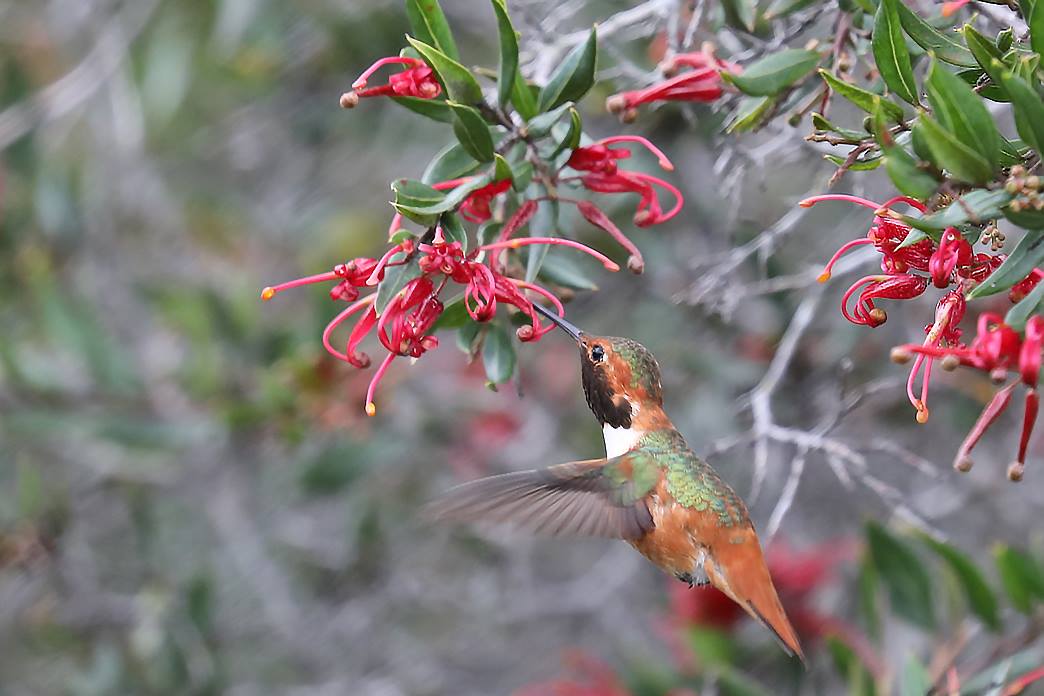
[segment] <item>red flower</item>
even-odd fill
[[[1025,278],[1014,285],[1009,292],[1009,298],[1012,303],[1016,303],[1020,301],[1034,289],[1044,277],[1044,271],[1039,268],[1034,268]]]
[[[842,315],[852,323],[875,327],[885,322],[887,317],[885,310],[875,307],[874,299],[910,299],[923,293],[927,287],[927,277],[910,274],[878,275],[865,276],[853,283],[843,296],[841,304]],[[849,300],[856,290],[864,286],[851,313],[848,308]]]
[[[359,258],[337,266],[330,272],[306,277],[263,289],[262,300],[270,300],[280,291],[312,283],[338,281],[330,292],[331,299],[353,302],[329,323],[322,333],[323,347],[333,356],[358,368],[367,368],[371,362],[369,356],[359,350],[361,342],[376,329],[378,339],[387,353],[370,382],[366,396],[366,413],[376,414],[374,395],[377,386],[396,357],[418,358],[438,346],[438,338],[428,334],[445,309],[439,295],[450,281],[464,286],[464,302],[469,315],[476,321],[487,321],[494,318],[498,302],[512,305],[529,317],[532,324],[517,329],[518,339],[525,341],[537,340],[554,328],[543,324],[525,292],[533,292],[551,302],[560,315],[564,315],[562,304],[553,293],[535,284],[507,277],[495,269],[494,254],[489,254],[488,261],[478,261],[478,255],[535,244],[566,246],[586,252],[601,261],[608,270],[619,270],[615,263],[595,250],[568,239],[541,237],[502,240],[481,246],[465,256],[460,242],[446,243],[441,228],[437,227],[431,243],[416,243],[412,238],[391,246],[381,259]],[[358,299],[360,288],[379,285],[387,268],[404,264],[418,254],[417,263],[422,274],[409,281],[391,300],[379,315],[373,305],[377,293]],[[343,352],[331,342],[332,332],[345,321],[362,312],[350,333]]]
[[[637,106],[658,101],[683,101],[708,103],[717,100],[723,93],[720,72],[724,69],[734,72],[741,72],[738,65],[717,59],[708,49],[697,53],[679,54],[661,64],[661,70],[668,79],[641,90],[628,91],[611,95],[606,102],[606,108],[611,113],[619,115],[624,122],[632,122],[637,116]],[[692,68],[687,72],[677,74],[680,68]]]
[[[433,99],[441,94],[441,86],[435,77],[434,72],[423,60],[404,56],[382,58],[369,67],[352,85],[353,90],[343,94],[340,99],[341,108],[354,108],[361,98],[384,96],[406,96],[424,99]],[[410,67],[406,70],[390,75],[387,84],[373,87],[367,87],[368,78],[377,70],[386,64],[402,64]]]
[[[511,185],[511,179],[505,179],[498,182],[491,183],[471,193],[460,207],[459,211],[464,218],[473,223],[481,223],[489,220],[492,216],[490,205],[493,198],[509,189]]]
[[[996,314],[982,313],[977,321],[977,335],[970,346],[902,345],[893,350],[893,359],[904,362],[913,354],[942,359],[943,369],[951,369],[963,365],[988,373],[995,382],[1003,382],[1011,370],[1018,371],[1019,378],[998,391],[987,405],[962,444],[955,459],[955,469],[968,472],[973,464],[969,454],[986,431],[1008,406],[1013,391],[1020,381],[1027,387],[1022,428],[1016,460],[1009,466],[1008,475],[1013,481],[1023,478],[1026,452],[1039,407],[1038,385],[1042,350],[1044,346],[1044,316],[1036,315],[1028,320],[1023,338]]]

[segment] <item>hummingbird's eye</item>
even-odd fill
[[[601,362],[605,356],[605,352],[603,346],[597,345],[592,348],[590,353],[591,359],[595,362]]]

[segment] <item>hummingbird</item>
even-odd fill
[[[603,428],[606,457],[486,477],[454,487],[432,504],[431,512],[440,520],[505,523],[543,535],[604,537],[624,540],[659,568],[691,587],[712,584],[773,633],[787,654],[805,660],[798,638],[781,604],[763,556],[760,542],[744,502],[710,465],[695,454],[664,411],[660,367],[651,353],[638,342],[625,338],[589,335],[554,313],[534,303],[534,307],[575,340],[579,351],[582,385],[588,406]]]

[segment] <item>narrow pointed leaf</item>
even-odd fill
[[[967,294],[969,299],[986,296],[1005,291],[1023,279],[1036,267],[1044,263],[1044,235],[1036,232],[1027,232],[1010,252],[1002,264],[984,281],[974,288]]]
[[[754,32],[755,27],[757,20],[757,4],[756,0],[722,0],[722,6],[725,11],[727,20],[734,25],[744,28],[749,32]]]
[[[1001,136],[988,110],[980,97],[961,79],[941,66],[938,61],[933,60],[926,83],[929,101],[932,107],[934,118],[960,142],[976,152],[989,166],[991,175],[999,165],[999,141]]]
[[[445,123],[453,123],[453,115],[452,111],[444,100],[438,99],[425,99],[414,97],[392,97],[393,101],[409,110],[433,120]]]
[[[918,557],[905,542],[901,541],[877,523],[869,522],[867,529],[868,546],[871,558],[887,590],[893,612],[904,619],[929,630],[935,627],[935,615],[931,580]]]
[[[1013,197],[1004,190],[991,191],[983,189],[977,189],[964,194],[940,211],[919,218],[911,216],[902,216],[902,221],[918,229],[928,231],[941,231],[949,227],[958,227],[970,222],[976,224],[995,219],[1000,215],[1003,208]]]
[[[570,51],[552,74],[540,93],[538,104],[538,111],[545,112],[569,101],[576,101],[583,97],[594,83],[595,70],[597,58],[597,31],[593,27],[586,41]]]
[[[561,286],[576,290],[597,290],[598,286],[587,276],[580,263],[569,254],[559,253],[549,250],[544,259],[538,277]],[[1044,282],[1039,286],[1044,289]]]
[[[440,6],[438,0],[406,0],[406,6],[407,16],[414,35],[419,39],[436,48],[453,60],[459,60],[459,54],[448,23]]]
[[[518,61],[519,55],[518,38],[507,11],[504,0],[491,0],[497,22],[500,52],[497,81],[498,81],[498,102],[501,107],[507,106],[513,91],[518,70]]]
[[[1044,102],[1033,87],[1020,77],[1004,70],[1002,76],[1002,83],[1011,100],[1014,111],[1016,128],[1022,139],[1039,154],[1044,155]]]
[[[742,74],[723,72],[722,77],[737,87],[740,91],[752,96],[773,96],[810,74],[817,66],[821,58],[820,54],[815,51],[800,49],[787,49],[759,59],[745,68]]]
[[[1025,209],[1018,211],[1013,211],[1009,208],[1004,209],[1004,216],[1010,221],[1016,225],[1026,230],[1044,230],[1044,211],[1032,209]]]
[[[534,89],[526,81],[520,70],[517,71],[511,92],[511,101],[519,115],[526,121],[530,120],[538,114],[537,97],[534,93]]]
[[[429,164],[422,176],[421,181],[428,185],[462,177],[475,171],[481,165],[458,143],[452,143],[437,154]]]
[[[1041,313],[1041,304],[1044,299],[1044,281],[1036,285],[1027,295],[1009,310],[1005,317],[1005,322],[1015,330],[1020,332],[1024,329],[1029,317],[1035,314]]]
[[[482,100],[482,94],[481,87],[472,73],[458,62],[435,47],[408,35],[407,40],[410,44],[435,71],[446,90],[448,97],[456,102],[468,105],[479,104]]]
[[[541,201],[537,210],[530,222],[529,227],[530,236],[559,236],[557,232],[559,216],[559,204],[557,200]],[[532,283],[538,276],[549,249],[549,245],[539,244],[526,246],[527,258],[525,280]],[[544,189],[538,187],[541,192]]]
[[[568,113],[573,107],[573,102],[569,101],[560,105],[552,110],[542,113],[530,120],[528,127],[530,137],[540,138],[544,137],[550,133],[553,126]]]
[[[493,160],[494,150],[494,143],[487,124],[478,111],[474,108],[453,102],[449,102],[449,106],[453,110],[454,116],[453,130],[460,144],[471,157],[480,162],[488,162]]]
[[[969,558],[952,546],[936,540],[927,535],[922,535],[922,541],[944,561],[954,574],[961,586],[971,610],[991,630],[998,631],[1001,626],[997,599],[992,590],[986,582],[981,572]]]
[[[762,123],[763,119],[772,109],[776,103],[775,97],[746,97],[742,99],[734,112],[726,128],[727,133],[743,132],[756,130]]]
[[[932,155],[931,161],[939,168],[946,170],[956,179],[971,184],[985,184],[993,177],[993,169],[992,164],[971,147],[960,140],[952,133],[926,114],[922,114],[915,125],[915,130],[919,130]]]
[[[951,64],[963,67],[975,67],[977,63],[975,58],[970,51],[947,35],[942,33],[906,6],[905,2],[898,2],[897,8],[901,25],[911,39],[927,51],[932,51],[939,59]]]
[[[1002,86],[1001,72],[994,66],[994,61],[1002,62],[1003,55],[991,40],[979,32],[972,25],[968,24],[963,27],[962,32],[969,49],[979,65],[986,73],[995,87],[1001,92],[1002,98],[1006,100],[1007,96]]]
[[[440,217],[440,223],[443,233],[445,239],[448,243],[459,242],[464,252],[468,250],[468,238],[466,230],[457,215],[453,213],[443,213]]]
[[[832,91],[851,102],[860,109],[872,114],[878,103],[890,120],[898,122],[903,120],[903,112],[900,106],[874,93],[847,82],[841,80],[825,69],[820,69],[819,73]]]
[[[1032,557],[1007,546],[999,545],[994,549],[995,560],[1005,590],[1014,607],[1023,613],[1032,614],[1035,605],[1044,600],[1044,574],[1039,563]]]
[[[871,46],[877,67],[885,83],[892,92],[905,101],[914,105],[919,105],[918,92],[914,77],[910,55],[905,41],[897,7],[900,0],[881,0],[876,13],[872,37]]]
[[[501,384],[510,380],[515,371],[516,357],[514,346],[506,330],[498,324],[492,324],[486,334],[482,352],[483,363],[488,380],[494,385]]]
[[[1033,51],[1044,59],[1044,2],[1037,0],[1033,5],[1027,18],[1027,22],[1030,32],[1030,43]]]

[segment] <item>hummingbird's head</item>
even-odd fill
[[[628,338],[594,336],[581,331],[570,323],[536,305],[540,311],[576,340],[580,354],[582,383],[588,405],[599,422],[617,428],[631,428],[633,418],[644,408],[661,407],[663,402],[660,369],[653,355],[639,343]]]

